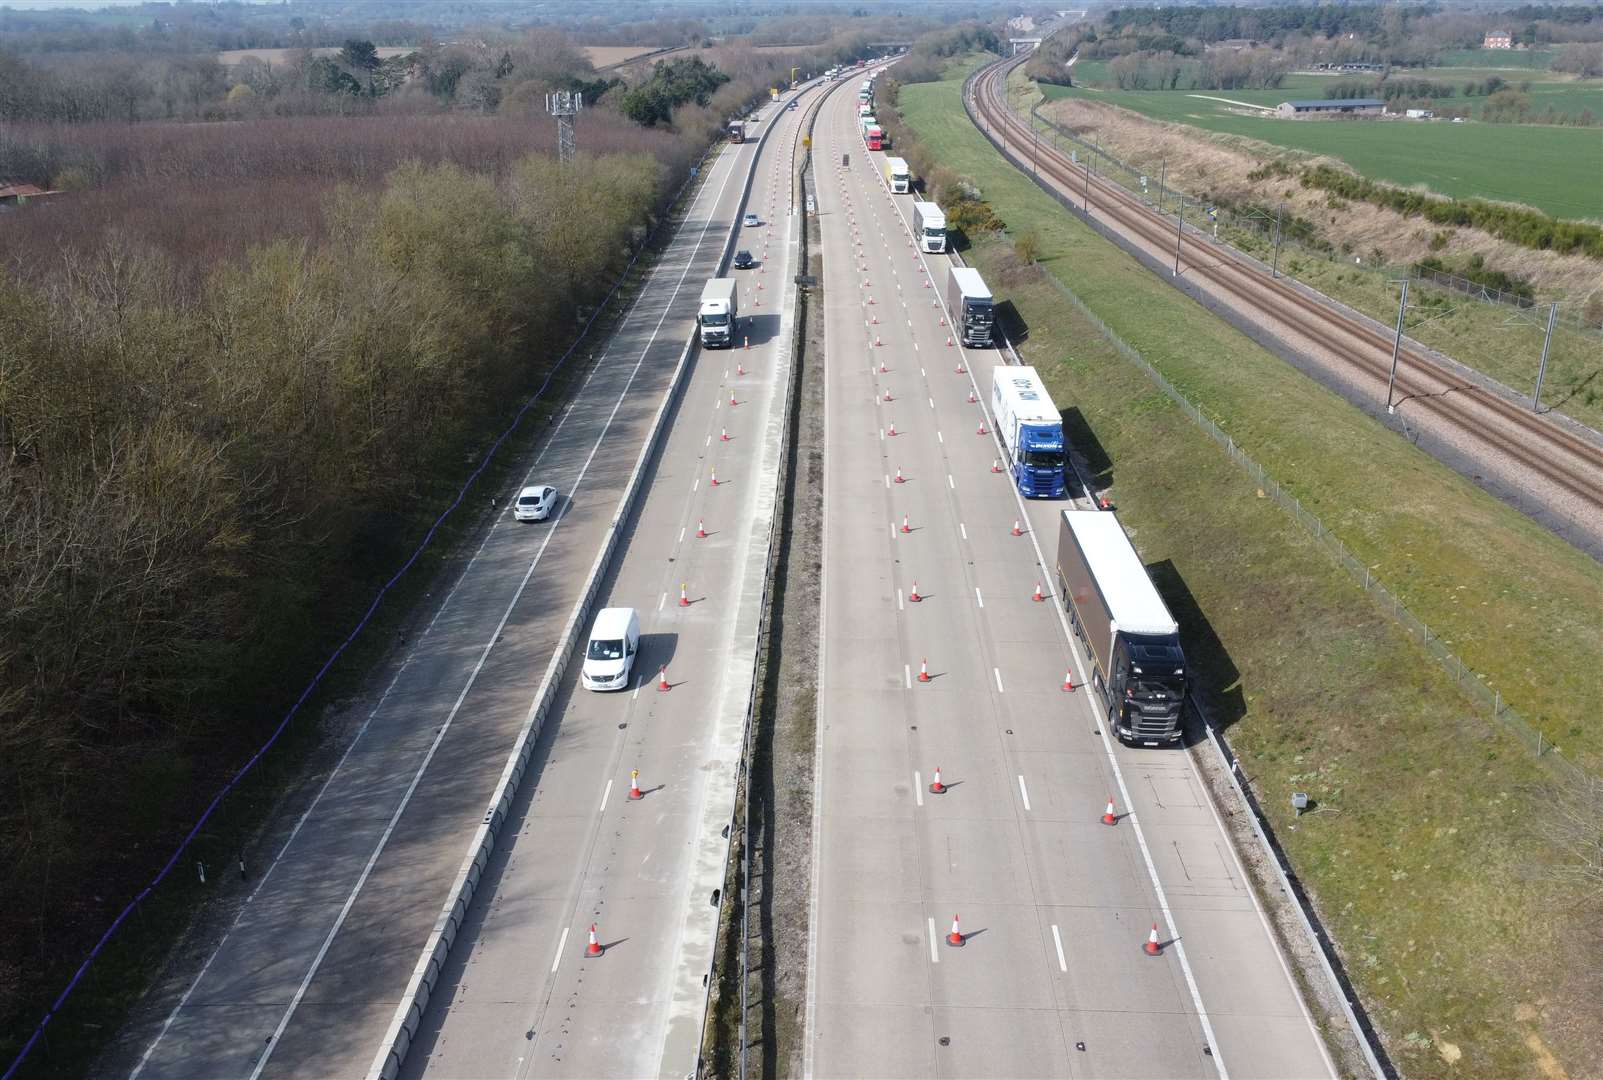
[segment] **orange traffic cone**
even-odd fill
[[[697,538],[707,538],[707,534],[704,527],[704,520],[698,518],[698,528],[696,534]]]
[[[1023,535],[1019,521],[1016,518],[1011,531],[1011,536],[1018,537]]]
[[[679,599],[679,606],[684,607],[691,606],[691,602],[688,599],[686,585],[682,583],[681,588],[681,595]]]
[[[729,402],[730,407],[738,407],[738,402],[733,391],[731,391]]]
[[[894,420],[891,420],[887,431],[887,436],[896,436],[898,433],[894,424]]]
[[[1042,592],[1041,585],[1037,580],[1032,598],[1033,602],[1043,602],[1045,598]]]
[[[949,946],[960,947],[966,943],[960,930],[958,917],[955,913],[951,931],[947,936],[946,941]]]
[[[639,786],[638,779],[639,774],[637,769],[631,771],[631,786],[628,795],[628,799],[635,801],[641,800],[643,796]]]
[[[895,483],[900,484],[906,483],[901,467],[898,466],[895,479]]]
[[[969,403],[977,403],[977,398],[973,389],[971,388],[968,393],[968,397],[967,399]]]
[[[659,681],[657,686],[658,692],[665,692],[671,690],[671,686],[667,678],[665,665],[659,668]]]
[[[894,400],[891,391],[887,388],[884,393],[883,397],[883,401],[890,402]]]
[[[921,658],[921,670],[918,679],[921,682],[927,683],[931,681],[931,677],[928,672],[927,667],[927,661]]]
[[[904,514],[904,518],[900,528],[900,531],[904,534],[910,534],[909,515]]]
[[[598,940],[596,924],[592,924],[589,929],[588,938],[588,943],[584,954],[588,957],[599,957],[603,955],[604,950]]]
[[[914,579],[908,601],[916,603],[921,602],[922,598],[918,590],[916,579]]]
[[[888,369],[883,359],[880,364],[879,371],[881,374],[888,373]]]
[[[961,358],[955,368],[955,373],[961,375],[967,373]]]
[[[744,376],[746,373],[743,364],[737,364],[737,376]]]
[[[1075,687],[1072,681],[1072,671],[1066,672],[1064,681],[1061,688],[1065,692],[1073,692]]]
[[[1146,954],[1152,956],[1157,956],[1161,954],[1161,946],[1159,941],[1157,924],[1154,923],[1144,947]]]
[[[945,794],[946,788],[941,781],[941,770],[939,766],[935,767],[933,780],[929,787],[929,791],[934,794]]]
[[[1110,795],[1105,812],[1102,818],[1102,822],[1107,825],[1116,825],[1118,820],[1113,799]]]
[[[983,419],[982,420],[977,430],[977,434],[983,436],[987,435],[988,431]]]
[[[718,481],[716,475],[716,469],[714,466],[711,470],[711,487],[718,487]]]
[[[723,428],[721,431],[721,441],[726,442],[730,441],[730,438],[727,433],[727,429]]]
[[[1000,459],[993,459],[993,464],[991,468],[991,472],[997,474],[1001,473],[1003,471],[1001,466]]]

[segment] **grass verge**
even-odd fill
[[[979,238],[969,255],[1027,329],[1021,347],[1060,401],[1080,413],[1080,441],[1176,610],[1213,703],[1401,1070],[1408,1075],[1552,1075],[1547,1065],[1584,1072],[1603,1046],[1603,1016],[1590,986],[1601,963],[1594,937],[1581,949],[1564,941],[1566,922],[1594,910],[1546,877],[1553,854],[1539,821],[1550,780],[1514,743],[1473,711],[1426,654],[1370,602],[1285,513],[1257,494],[1227,457],[1135,368],[1126,362],[999,238]],[[1394,436],[1173,291],[1075,221],[996,155],[961,111],[959,78],[902,89],[901,112],[937,158],[973,180],[1003,219],[1038,234],[1040,261],[1286,484],[1411,604],[1527,711],[1566,732],[1567,748],[1597,769],[1603,740],[1595,726],[1603,632],[1597,624],[1603,569]],[[1285,804],[1291,789],[1309,790],[1318,811],[1297,821]]]

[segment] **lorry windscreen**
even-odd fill
[[[1142,676],[1132,678],[1127,685],[1127,693],[1132,699],[1140,701],[1179,701],[1183,695],[1184,689],[1183,679],[1177,677],[1164,677]]]
[[[1065,453],[1060,450],[1025,450],[1022,456],[1023,463],[1032,466],[1039,467],[1062,468],[1065,463]]]
[[[709,314],[702,317],[703,325],[715,327],[720,327],[728,325],[729,319],[727,315],[723,314]]]
[[[928,237],[937,238],[944,237],[945,232],[944,228],[934,227],[926,227],[923,234]]]

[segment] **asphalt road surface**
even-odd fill
[[[760,266],[736,275],[752,347],[699,353],[644,497],[596,606],[634,606],[642,622],[641,664],[632,690],[597,694],[575,686],[578,664],[569,674],[503,837],[402,1070],[404,1075],[439,1077],[628,1077],[693,1075],[697,1068],[719,909],[713,893],[722,888],[741,743],[750,699],[782,440],[800,219],[789,214],[803,109],[779,111],[759,155],[749,208],[762,223],[741,229],[734,247],[749,249]],[[590,925],[595,924],[602,956],[587,956]],[[632,770],[639,770],[640,800],[629,799]],[[663,665],[671,691],[658,690]]]
[[[826,455],[822,662],[805,1073],[818,1076],[1316,1077],[1335,1073],[1195,768],[1184,751],[1123,749],[1101,730],[1085,690],[1062,691],[1066,670],[1083,679],[1049,572],[1062,502],[1021,502],[1006,475],[990,472],[1000,451],[985,409],[998,352],[949,347],[941,306],[950,258],[916,253],[906,227],[911,196],[890,196],[878,172],[886,155],[867,152],[855,130],[853,101],[840,97],[825,104],[818,127],[826,309]],[[1155,924],[1163,947],[1157,957],[1142,948]],[[1100,820],[1110,796],[1121,818],[1111,828]],[[928,791],[937,766],[947,793]],[[958,917],[961,948],[946,942]]]
[[[135,1077],[360,1076],[367,1071],[485,807],[594,557],[691,330],[703,282],[715,274],[757,145],[726,148],[710,167],[682,225],[619,331],[546,441],[526,479],[560,488],[559,514],[547,523],[520,524],[503,515],[443,599],[320,794],[261,876],[233,927],[150,1039]],[[611,805],[616,811],[628,777],[617,721],[634,720],[632,736],[668,735],[654,755],[635,755],[648,769],[645,784],[678,783],[629,811],[651,818],[655,835],[688,830],[699,808],[687,775],[672,771],[690,745],[685,729],[652,723],[648,713],[692,696],[689,688],[661,698],[615,697],[563,722],[541,789],[572,783],[586,792],[564,815],[596,810],[601,791],[601,763],[624,768]],[[698,571],[695,608],[657,613],[657,592],[632,592],[627,601],[645,609],[648,664],[692,668],[703,686],[716,677],[717,665],[689,661],[713,649],[726,581],[683,560],[663,577]],[[669,896],[692,852],[651,847],[640,832],[636,854],[659,851],[649,869],[652,885],[608,909],[606,933],[631,937],[607,972],[634,993],[629,954],[651,956],[642,928],[629,928],[628,909],[665,914],[684,899]],[[720,419],[741,440],[718,452],[736,486],[717,491],[723,506],[708,508],[709,550],[733,551],[740,537],[741,450],[757,441],[754,401]],[[583,823],[566,817],[547,826],[543,864],[564,885],[581,881],[580,849],[609,857],[611,839],[595,839]],[[704,363],[683,412],[701,428],[722,363],[722,356]],[[661,570],[676,538],[651,514],[637,561]],[[675,456],[671,483],[677,506],[688,509],[694,466]],[[777,305],[764,305],[752,326],[753,354],[777,332]],[[541,942],[538,956],[516,955],[522,972],[544,972],[551,961],[550,942]],[[751,379],[742,396],[771,394],[771,385]],[[593,977],[588,988],[601,992],[606,977]]]

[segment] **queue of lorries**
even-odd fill
[[[1092,666],[1088,679],[1111,729],[1125,743],[1153,746],[1179,744],[1189,677],[1177,625],[1120,522],[1110,509],[1062,510],[1056,561],[1057,580],[1074,633],[1083,641]],[[1036,369],[1002,363],[993,366],[991,406],[1010,476],[1021,496],[1058,500],[1068,497],[1067,452],[1061,415]],[[983,348],[993,345],[995,300],[977,269],[953,265],[948,270],[945,300],[954,338],[964,347]],[[890,193],[912,195],[909,229],[919,250],[932,255],[946,252],[946,220],[939,206],[919,198],[907,161],[894,156],[883,159],[881,175]],[[703,348],[735,347],[739,318],[735,278],[716,278],[705,283],[698,319]],[[625,673],[631,655],[628,628],[634,612],[607,611],[599,616],[591,647],[607,657],[588,657],[611,672],[613,656],[623,653]],[[868,150],[881,150],[885,138],[873,115],[873,75],[862,82],[858,91],[859,125]],[[625,684],[626,676],[615,683],[586,677],[586,685],[599,690]],[[838,69],[825,74],[830,79],[841,77]]]

